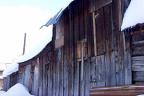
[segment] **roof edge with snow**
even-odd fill
[[[143,30],[144,30],[144,23],[140,23],[138,24],[137,24],[133,26],[126,28],[123,30],[121,31],[124,32],[134,32],[139,31],[139,32]]]
[[[45,27],[50,27],[52,25],[56,24],[59,20],[64,11],[63,13],[73,1],[73,0],[70,1],[67,3],[67,5],[64,6],[62,9],[60,9],[60,11],[58,11],[56,15],[54,15],[55,16],[49,19],[48,22],[40,27],[41,30],[45,26]],[[49,41],[43,46],[43,48],[41,48],[41,50],[39,50],[39,52],[37,52],[37,53],[33,54],[33,56],[27,56],[27,54],[25,54],[19,58],[19,60],[15,61],[18,62],[19,64],[30,60],[37,56],[45,49],[45,47],[47,47],[47,46],[51,41]],[[51,31],[52,31],[52,30]],[[52,32],[53,33],[53,32]],[[33,50],[32,51],[33,51]]]
[[[10,63],[8,67],[7,65],[7,67],[3,72],[3,77],[6,77],[18,71],[19,67],[19,64],[17,63],[12,63],[11,65]]]
[[[131,1],[124,15],[123,21],[122,22],[121,31],[123,31],[127,29],[132,28],[136,26],[137,26],[137,23],[139,25],[144,23],[144,10],[143,12],[144,8],[144,5],[143,7],[144,3],[144,0],[131,0]]]

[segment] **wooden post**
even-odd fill
[[[23,56],[25,52],[26,42],[26,33],[24,33],[24,40],[23,51]]]
[[[93,23],[93,34],[94,38],[93,36],[94,40],[94,52],[95,56],[97,56],[97,52],[96,43],[96,28],[95,23],[96,25],[95,18],[95,12],[92,13]]]
[[[93,23],[93,32],[94,44],[94,53],[96,57],[97,55],[97,50],[96,37],[96,21],[95,20],[99,14],[96,14],[95,16],[95,12],[92,13]]]
[[[81,73],[81,77],[82,81],[84,77],[83,71],[84,73],[84,53],[85,49],[84,51],[85,43],[88,41],[85,39],[84,38],[81,42],[81,69],[82,75]]]
[[[86,42],[86,39],[83,39],[81,42],[81,80],[80,78],[81,82],[81,96],[84,96],[84,92],[83,94],[84,90],[84,50],[85,52],[84,47],[86,46],[84,46]]]
[[[125,53],[126,49],[126,45],[125,41],[126,43],[125,36],[124,32],[122,32],[123,38],[123,42],[124,50],[124,55]]]

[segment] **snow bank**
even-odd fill
[[[144,96],[144,94],[140,94],[142,95],[136,95],[139,96]]]
[[[123,30],[130,27],[134,26],[139,23],[144,23],[144,10],[143,12],[144,8],[144,0],[131,0],[130,4],[126,11],[124,15],[123,22],[121,28],[121,30]]]
[[[4,91],[0,91],[0,96],[4,96],[6,92]]]
[[[13,64],[9,64],[6,69],[5,69],[3,73],[3,77],[6,77],[11,74],[18,71],[18,69],[19,65],[16,63],[11,63]]]
[[[4,93],[4,95],[2,95],[2,96],[35,96],[30,94],[30,95],[26,87],[23,85],[19,83],[16,84],[7,91],[6,93]],[[1,96],[1,95],[0,96]]]

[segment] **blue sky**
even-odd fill
[[[28,49],[29,53],[37,44],[37,43],[42,39],[37,35],[41,33],[38,33],[40,26],[47,22],[49,18],[53,16],[56,13],[63,7],[73,0],[0,0],[0,14],[1,12],[0,19],[0,60],[0,64],[4,62],[5,63],[10,63],[12,62],[21,55],[22,55],[24,33],[27,33],[28,39],[27,38],[26,48],[26,52]]]

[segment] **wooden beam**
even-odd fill
[[[63,46],[64,46],[64,36],[61,36],[61,37],[55,40],[55,48],[59,48]]]
[[[112,0],[90,0],[91,4],[90,8],[90,12],[93,12],[111,3],[112,3]]]
[[[85,49],[84,51],[86,40],[87,39],[83,39],[81,42],[81,47],[82,45],[81,50],[81,74],[82,72],[81,77],[82,81],[84,78],[84,73],[83,75],[84,71],[84,53]]]
[[[96,57],[97,55],[97,50],[96,37],[96,20],[95,22],[96,15],[95,17],[95,12],[92,13],[93,23],[93,33],[94,45],[94,53]]]
[[[134,56],[136,57],[132,57],[133,62],[135,60],[136,61],[140,61],[144,60],[144,56]]]
[[[140,41],[137,41],[131,43],[134,45],[139,45],[143,44],[144,46],[144,40]]]
[[[81,95],[83,96],[84,94],[83,95],[84,89],[84,41],[82,39],[81,46],[82,46],[81,49],[81,80],[80,78],[81,82]]]
[[[130,32],[131,35],[136,35],[142,33],[144,33],[144,29],[139,29],[141,30],[135,31]]]
[[[134,85],[130,85],[128,86],[124,86],[112,87],[98,88],[94,88],[90,90],[90,96],[138,96],[136,95],[144,94],[144,86],[140,85],[142,86]]]
[[[26,42],[26,33],[24,33],[24,39],[23,50],[23,56],[25,52]]]

